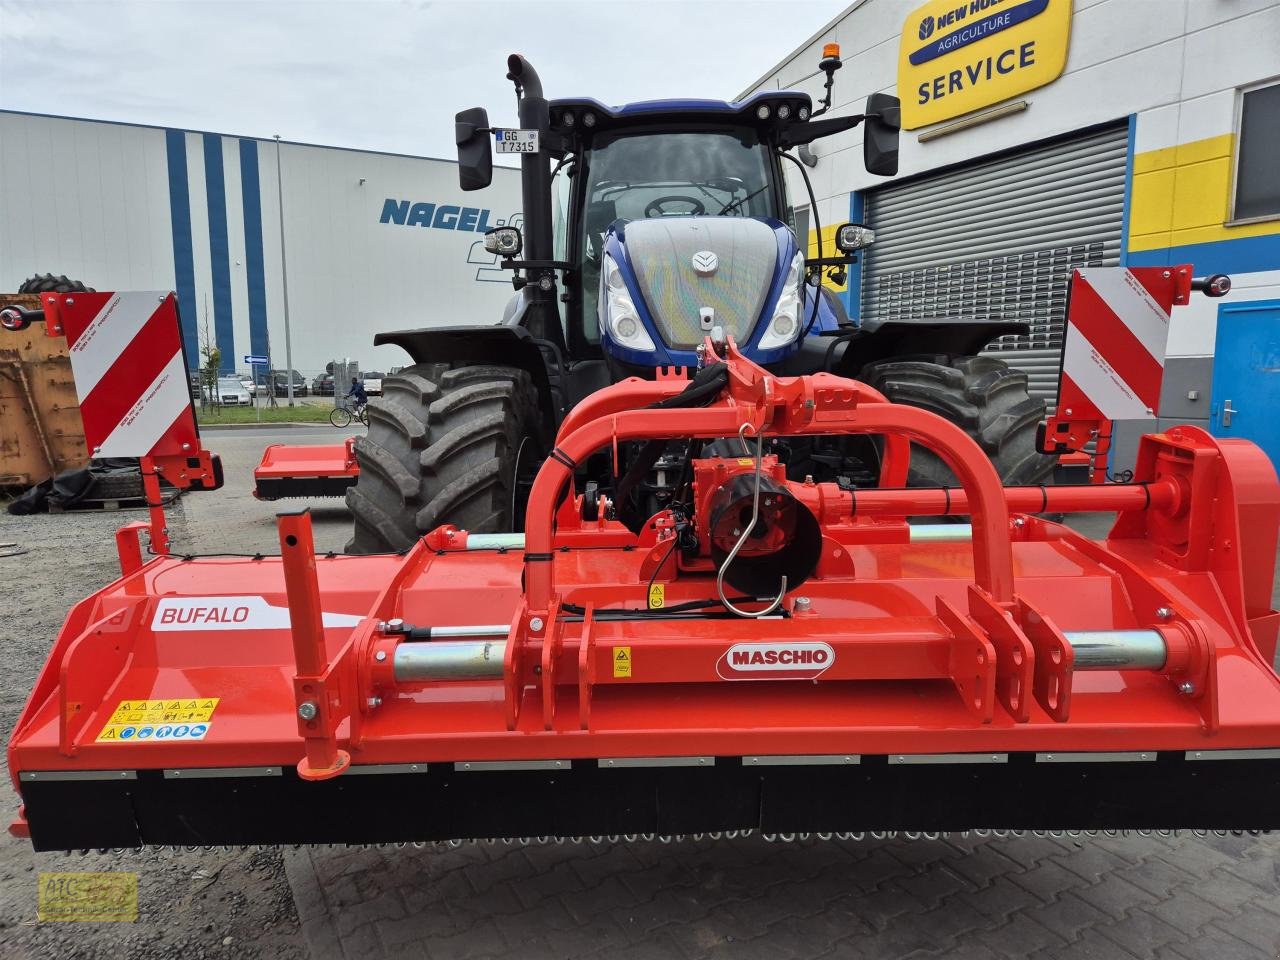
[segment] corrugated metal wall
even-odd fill
[[[1026,321],[1032,326],[1030,336],[1001,338],[989,352],[1028,372],[1032,394],[1055,402],[1069,279],[1075,267],[1113,265],[1120,263],[1127,154],[1127,125],[1111,128],[867,193],[867,222],[876,230],[876,240],[864,262],[862,300],[863,318],[907,320],[946,316]]]

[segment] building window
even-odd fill
[[[1280,155],[1280,82],[1272,82],[1267,85],[1241,91],[1233,215],[1234,221],[1280,218],[1280,178],[1276,174],[1277,159]]]

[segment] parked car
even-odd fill
[[[217,399],[222,405],[247,406],[252,405],[252,396],[238,377],[232,376],[218,377],[217,386]]]
[[[238,379],[251,396],[265,396],[267,391],[264,383],[255,383],[253,376],[241,375]]]
[[[318,376],[312,381],[312,390],[315,395],[320,396],[333,396],[335,392],[334,378],[332,374],[325,373]]]
[[[286,397],[288,393],[288,382],[285,371],[272,371],[272,381],[276,397]],[[295,397],[304,397],[308,395],[307,381],[295,370],[292,371],[293,393]]]
[[[191,398],[194,400],[200,398],[201,394],[201,375],[199,370],[193,370],[189,372],[189,386]]]
[[[375,371],[361,373],[361,378],[367,395],[372,396],[382,396],[382,380],[386,377],[386,373]]]

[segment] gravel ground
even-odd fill
[[[195,960],[220,957],[302,960],[308,956],[279,850],[153,850],[104,854],[32,853],[27,842],[0,835],[0,958],[110,958]],[[140,510],[17,517],[0,513],[0,542],[17,544],[28,553],[0,561],[0,571],[11,586],[0,595],[0,662],[0,726],[6,741],[66,612],[76,602],[118,576],[113,534],[120,525],[145,516]],[[251,472],[265,445],[282,439],[291,443],[339,443],[347,434],[325,426],[323,431],[297,428],[276,432],[254,429],[211,432],[205,442],[223,457],[227,485],[217,494],[190,494],[169,512],[175,547],[197,551],[259,549],[275,551],[274,507],[251,498]],[[37,873],[41,872],[136,871],[139,875],[139,923],[37,923]],[[339,501],[312,501],[318,549],[342,549],[351,521]],[[0,814],[6,826],[16,807],[16,797],[1,789]]]

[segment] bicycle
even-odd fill
[[[353,407],[346,405],[334,408],[330,415],[330,422],[334,427],[343,428],[348,427],[354,419],[367,427],[369,423],[368,419],[367,402],[356,402]]]

